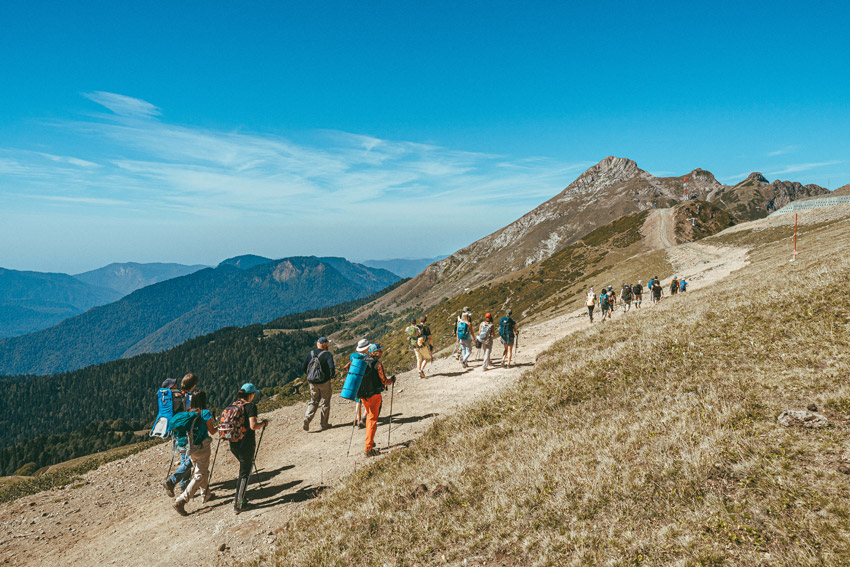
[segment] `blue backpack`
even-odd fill
[[[173,379],[168,379],[163,382],[162,386],[157,392],[157,404],[158,412],[153,426],[149,435],[153,437],[166,438],[169,436],[169,424],[174,414],[184,409],[185,402],[180,395],[176,395],[172,389],[177,381]]]
[[[499,336],[507,340],[513,339],[514,329],[514,322],[512,318],[508,316],[505,316],[501,318],[499,326]]]
[[[466,340],[470,338],[470,332],[468,323],[464,321],[459,321],[457,328],[457,334],[458,338],[462,340]]]

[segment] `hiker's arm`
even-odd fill
[[[329,375],[332,382],[335,377],[336,370],[335,367],[335,363],[333,355],[331,355],[327,357],[328,359],[327,364],[329,372],[328,377]]]
[[[206,424],[207,430],[210,435],[214,435],[217,434],[218,430],[215,423],[215,418],[212,418],[208,420],[207,419]]]
[[[260,421],[255,417],[251,416],[249,420],[250,428],[253,430],[258,430],[264,427],[268,424],[267,420]]]

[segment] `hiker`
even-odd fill
[[[174,421],[178,423],[180,419],[189,420],[194,425],[186,429],[188,449],[188,454],[193,464],[192,477],[186,488],[175,500],[173,507],[179,514],[184,516],[188,515],[185,509],[186,503],[192,499],[200,488],[203,503],[212,498],[208,488],[212,440],[212,436],[218,432],[215,423],[215,417],[211,411],[207,409],[207,397],[205,391],[199,390],[192,396],[192,406],[191,410],[176,415]]]
[[[688,282],[683,278],[680,282],[680,292],[684,292],[683,293],[687,291]]]
[[[193,464],[188,452],[180,452],[180,464],[173,474],[167,478],[163,483],[167,496],[171,497],[175,497],[175,488],[179,482],[180,488],[180,492],[184,492],[188,485],[192,476]],[[192,373],[186,373],[182,379],[179,390],[173,390],[175,402],[174,414],[189,411],[194,390],[198,382],[198,377]]]
[[[307,355],[302,366],[302,370],[306,375],[306,379],[310,386],[311,397],[303,423],[303,431],[309,431],[309,426],[321,402],[321,413],[320,418],[321,432],[330,428],[329,419],[330,412],[333,380],[335,373],[335,365],[333,356],[329,351],[329,339],[321,336],[317,341],[317,348],[310,351]]]
[[[632,300],[632,293],[631,284],[623,283],[620,296],[622,300],[623,306],[623,311],[627,313],[630,309]]]
[[[499,335],[504,348],[502,362],[503,367],[509,368],[512,361],[513,350],[518,333],[518,329],[515,321],[512,317],[512,310],[508,309],[505,316],[500,319],[499,330]]]
[[[473,342],[472,336],[471,319],[469,313],[465,313],[461,316],[461,320],[458,324],[457,329],[457,337],[460,343],[462,357],[461,361],[463,368],[468,368],[468,360],[471,354],[471,349]]]
[[[679,282],[675,275],[671,281],[670,288],[670,292],[671,296],[677,294],[679,290]]]
[[[609,305],[610,317],[613,318],[613,316],[617,299],[616,293],[612,286],[608,286]]]
[[[599,295],[599,304],[600,310],[602,314],[601,322],[605,322],[608,316],[609,306],[610,308],[608,290],[603,286],[601,293]]]
[[[388,386],[395,382],[395,376],[387,378],[380,360],[383,353],[382,347],[378,344],[371,344],[368,348],[368,355],[365,372],[358,391],[358,397],[362,402],[366,412],[366,426],[365,457],[379,456],[379,450],[375,448],[375,437],[382,401],[381,392]]]
[[[642,280],[638,280],[639,282],[632,287],[632,292],[634,300],[634,304],[635,308],[640,309],[642,302],[642,295],[643,291]]]
[[[586,296],[586,300],[585,304],[588,310],[589,317],[591,325],[593,322],[593,313],[596,303],[597,298],[593,287],[591,286]]]
[[[653,280],[652,292],[653,302],[656,303],[660,302],[663,294],[663,287],[662,287],[659,279],[656,276]]]
[[[419,336],[417,340],[417,344],[415,350],[417,361],[417,368],[420,378],[426,378],[424,370],[428,363],[432,360],[433,342],[430,329],[427,324],[427,318],[424,314],[420,319],[420,323],[416,326],[419,328]]]
[[[463,314],[469,314],[471,320],[472,312],[468,306],[464,306],[462,312],[457,318],[455,322],[453,332],[456,339],[456,344],[454,353],[455,359],[459,361],[461,358],[461,353],[460,340],[457,335],[457,330],[458,326],[462,319]]]
[[[258,421],[258,412],[256,404],[252,402],[260,391],[251,383],[244,383],[237,394],[238,399],[222,412],[221,422],[219,428],[220,432],[230,431],[229,443],[231,452],[239,462],[239,470],[234,498],[234,512],[238,514],[249,504],[245,494],[253,465],[255,455],[256,441],[255,431],[262,429],[268,425],[268,420]]]
[[[486,313],[483,320],[479,326],[477,338],[484,350],[484,360],[482,370],[485,371],[489,369],[491,365],[490,359],[492,351],[494,335],[494,327],[491,313]]]

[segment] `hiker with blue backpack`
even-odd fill
[[[229,441],[230,450],[239,462],[239,470],[234,498],[234,511],[237,515],[246,508],[249,504],[245,495],[256,457],[256,451],[257,445],[255,431],[263,429],[269,424],[267,420],[259,421],[257,406],[253,401],[260,392],[252,383],[245,383],[240,389],[237,395],[237,400],[223,410],[218,430],[223,439]]]
[[[192,396],[192,410],[177,413],[171,421],[170,428],[178,439],[178,446],[184,447],[193,464],[191,480],[183,491],[176,499],[173,505],[174,509],[181,515],[186,516],[185,506],[200,488],[203,503],[212,498],[208,488],[209,479],[212,438],[217,432],[215,417],[207,407],[206,391],[199,390]]]
[[[180,463],[176,471],[171,475],[162,483],[168,497],[175,497],[175,487],[179,484],[180,488],[180,492],[184,491],[188,485],[192,476],[193,464],[189,453],[185,451],[178,451],[180,458]],[[192,373],[188,373],[181,379],[180,389],[172,389],[173,409],[173,415],[190,410],[194,390],[198,382],[198,377]]]
[[[471,350],[473,342],[473,338],[471,325],[471,321],[469,313],[463,313],[457,327],[457,338],[460,344],[461,354],[461,363],[464,368],[468,368],[468,360],[471,354]]]
[[[687,290],[688,282],[683,278],[682,278],[679,284],[680,288],[680,292],[686,292]]]
[[[504,348],[501,366],[509,368],[512,363],[512,357],[515,344],[519,332],[515,321],[512,317],[512,310],[508,309],[505,316],[501,317],[498,331]]]
[[[321,402],[320,426],[322,432],[330,428],[329,419],[331,403],[333,379],[336,371],[333,355],[329,351],[329,339],[325,337],[320,337],[317,342],[317,348],[310,351],[304,361],[302,371],[306,373],[306,379],[310,386],[311,397],[303,423],[303,431],[309,431],[309,426]]]

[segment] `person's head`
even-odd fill
[[[468,306],[464,306],[462,312],[465,313],[469,313],[471,312],[469,307]]]
[[[203,390],[198,390],[193,393],[191,401],[191,410],[194,411],[199,412],[207,408],[207,393]]]
[[[320,337],[317,341],[317,347],[320,349],[324,350],[328,350],[329,348],[329,339],[326,337]]]
[[[420,319],[420,323],[422,323],[423,324],[427,322],[427,316],[423,315]]]
[[[492,322],[492,314],[490,313],[486,313],[484,317],[485,321],[488,322]]]
[[[181,389],[184,391],[190,391],[195,388],[198,382],[198,377],[192,373],[188,373],[181,379]]]
[[[411,319],[410,322],[411,325],[416,325],[417,323],[416,319]]]
[[[259,393],[259,390],[251,383],[245,383],[240,389],[238,393],[239,399],[245,400],[250,402],[254,399],[255,395]]]
[[[642,280],[638,280],[638,285],[641,285],[642,284]]]
[[[366,354],[368,351],[370,344],[367,339],[362,339],[357,343],[356,350],[357,353]]]
[[[507,315],[510,316],[512,315],[512,309],[508,309],[506,312]]]
[[[380,359],[383,353],[383,350],[380,344],[377,343],[369,345],[368,353],[370,357],[374,359]]]

